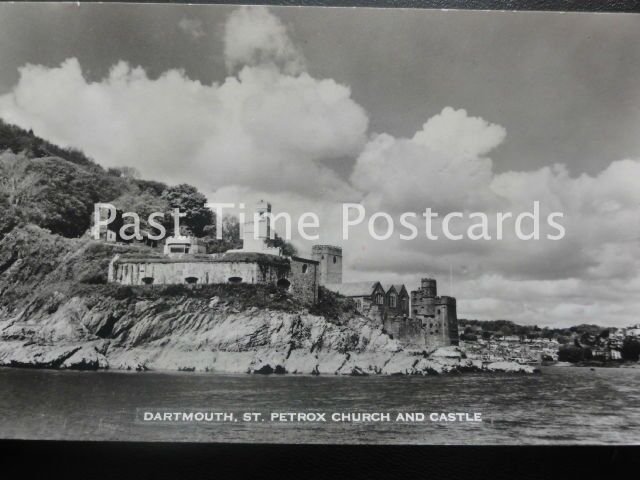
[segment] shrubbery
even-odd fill
[[[630,338],[626,338],[623,343],[621,354],[623,360],[638,361],[640,358],[640,343],[638,340]]]
[[[582,348],[575,345],[564,345],[559,349],[558,354],[558,359],[559,361],[575,363],[592,359],[592,353],[590,349],[586,348]]]

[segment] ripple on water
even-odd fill
[[[474,374],[453,376],[401,377],[263,376],[237,375],[94,372],[61,372],[32,370],[0,369],[0,431],[6,438],[27,438],[174,441],[344,443],[508,444],[565,444],[569,443],[606,444],[638,443],[640,436],[640,370],[622,369],[544,368],[542,376]],[[135,422],[136,407],[179,409],[202,408],[215,411],[254,412],[320,411],[329,412],[418,411],[427,412],[482,412],[483,423],[373,423],[280,424],[262,423],[147,425]]]

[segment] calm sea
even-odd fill
[[[640,444],[640,369],[546,367],[541,375],[469,374],[453,376],[401,377],[369,377],[222,375],[187,373],[152,373],[88,372],[0,369],[0,436],[4,438],[232,442],[477,444]],[[328,421],[332,413],[389,412],[394,420],[396,412],[480,412],[484,421],[480,423],[437,422],[321,423],[281,423],[268,421],[270,412],[326,412]],[[266,422],[144,423],[142,419],[144,410],[231,412],[238,418],[245,412],[261,412]]]

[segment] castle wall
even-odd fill
[[[376,322],[377,324],[382,325],[384,320],[384,309],[380,305],[376,304],[371,296],[366,296],[364,297],[351,297],[356,303],[358,312],[362,315]]]
[[[146,262],[137,260],[129,262],[115,258],[110,264],[109,275],[109,282],[117,282],[124,285],[156,285],[192,283],[199,284],[241,283],[260,284],[276,284],[288,288],[295,297],[306,303],[316,303],[318,293],[318,266],[316,262],[295,257],[286,265],[271,265],[267,263],[228,261],[209,262],[205,261],[174,260]]]
[[[389,317],[383,321],[383,327],[386,332],[392,335],[394,339],[398,340],[403,347],[408,348],[424,349],[426,346],[426,338],[424,332],[424,328],[420,319],[405,317]]]
[[[428,349],[435,349],[440,347],[449,345],[447,330],[444,327],[441,318],[437,317],[432,318],[423,319],[423,324],[425,327],[424,331],[425,343]]]
[[[438,297],[435,280],[431,279],[422,279],[421,288],[411,292],[411,314],[413,318],[421,321],[424,331],[425,344],[428,349],[435,349],[443,346],[458,345],[458,336],[456,302],[455,298],[446,296]]]
[[[439,314],[440,320],[443,330],[445,333],[445,338],[448,345],[458,345],[459,339],[457,316],[456,299],[452,297],[444,296],[439,297],[440,304],[435,307],[441,309]]]
[[[318,295],[319,270],[316,262],[303,259],[297,257],[293,257],[291,261],[291,267],[288,278],[291,283],[291,290],[294,296],[307,303],[317,303]]]
[[[281,268],[274,266],[260,266],[256,263],[240,262],[174,262],[155,262],[151,263],[137,262],[121,262],[114,265],[114,272],[113,281],[126,285],[147,285],[143,279],[147,278],[152,279],[150,284],[179,284],[188,283],[186,278],[195,278],[197,284],[229,283],[234,280],[245,283],[274,283],[278,280]]]

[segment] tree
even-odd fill
[[[41,179],[37,173],[29,170],[30,160],[23,154],[16,154],[6,151],[0,155],[0,197],[10,206],[17,207],[29,200],[34,198],[41,192],[43,188],[39,183]]]
[[[238,219],[234,216],[226,215],[222,219],[222,239],[217,239],[215,225],[210,225],[204,228],[204,239],[208,253],[222,253],[232,249],[238,249],[242,247],[242,242],[240,239],[240,227]]]
[[[150,230],[151,228],[148,224],[147,220],[152,213],[159,212],[164,213],[166,222],[166,213],[168,209],[168,204],[164,199],[155,195],[149,191],[134,191],[123,194],[112,202],[116,208],[125,212],[134,212],[139,215],[140,219],[141,228],[145,230]],[[161,223],[165,223],[161,220],[155,219]],[[158,233],[153,229],[153,235]]]
[[[640,341],[629,337],[624,339],[621,354],[623,360],[638,361],[640,358]]]
[[[564,345],[559,349],[558,354],[558,360],[568,362],[574,363],[590,359],[591,357],[591,350],[582,348],[576,345]]]
[[[289,242],[280,237],[276,232],[273,239],[267,238],[264,242],[270,247],[280,248],[280,253],[285,256],[292,256],[297,255],[297,250],[295,246]]]
[[[170,215],[175,208],[179,209],[181,213],[187,214],[184,218],[181,218],[181,223],[185,226],[197,237],[203,237],[205,227],[214,223],[214,214],[206,205],[207,201],[206,197],[193,186],[186,184],[182,184],[165,189],[160,198],[166,201],[169,208],[167,228],[173,229],[173,219]]]
[[[135,183],[139,188],[141,192],[147,191],[152,194],[156,196],[160,197],[164,191],[168,188],[167,185],[162,182],[155,181],[151,180],[135,179]]]

